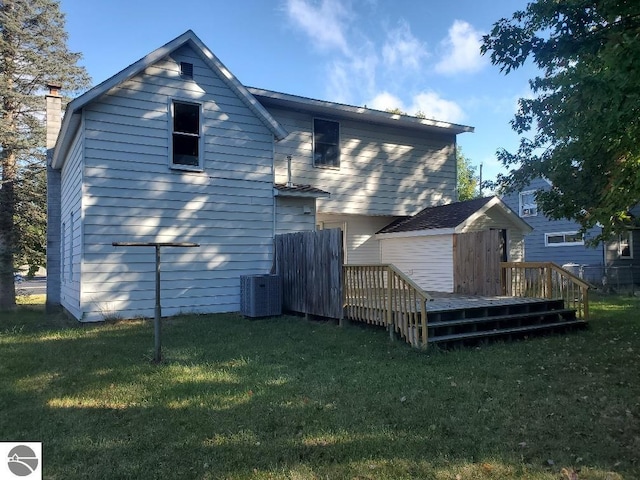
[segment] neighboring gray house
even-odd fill
[[[199,249],[163,249],[162,299],[165,316],[185,312],[207,313],[240,310],[240,275],[268,272],[272,265],[274,234],[339,226],[344,232],[346,261],[352,263],[380,263],[380,243],[374,233],[398,218],[414,214],[427,207],[456,201],[456,134],[474,131],[471,127],[404,116],[245,87],[190,30],[69,103],[60,125],[60,98],[54,89],[47,98],[49,211],[47,300],[50,306],[58,304],[80,321],[97,321],[109,317],[153,316],[154,301],[154,249],[114,247],[111,242],[197,242]]]
[[[570,270],[574,271],[595,284],[601,284],[604,277],[611,283],[629,283],[634,281],[634,272],[640,264],[640,251],[638,246],[640,241],[640,230],[631,230],[610,242],[598,243],[595,247],[587,246],[584,241],[602,233],[599,227],[589,230],[584,237],[579,234],[580,226],[575,222],[568,220],[551,220],[539,211],[534,196],[536,191],[549,189],[552,185],[545,179],[538,179],[531,182],[528,187],[519,192],[508,194],[502,200],[533,228],[533,232],[525,237],[524,260],[530,262],[549,261],[562,265],[568,265]],[[636,207],[632,212],[636,216],[640,215],[640,208]],[[640,282],[640,275],[635,274],[635,283]]]

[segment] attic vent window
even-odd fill
[[[184,62],[180,62],[180,75],[185,78],[193,78],[193,64],[191,63]]]

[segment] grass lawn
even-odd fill
[[[164,363],[152,365],[153,329],[148,320],[86,326],[69,322],[61,316],[45,317],[42,305],[21,305],[15,313],[0,313],[0,440],[43,440],[45,478],[56,479],[347,479],[640,479],[640,298],[610,297],[593,302],[591,328],[578,333],[450,351],[415,351],[402,342],[390,343],[386,331],[352,325],[341,329],[334,324],[289,317],[251,321],[235,315],[185,316],[163,322]]]

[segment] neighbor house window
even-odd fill
[[[553,247],[554,246],[575,246],[584,245],[584,239],[583,235],[578,232],[561,232],[557,233],[545,233],[545,246]]]
[[[521,217],[536,216],[538,211],[537,206],[535,199],[535,191],[528,191],[524,192],[521,192],[519,196],[519,201],[520,207],[519,211]]]
[[[313,133],[314,149],[313,156],[314,162],[314,166],[323,167],[340,167],[340,161],[339,128],[339,123],[334,121],[319,119],[314,119],[314,129]]]
[[[630,230],[619,235],[618,248],[618,252],[619,258],[624,258],[629,259],[633,258],[632,251],[632,235]]]
[[[171,144],[172,166],[178,166],[202,168],[201,151],[201,104],[173,101],[171,105],[172,124],[171,139]]]

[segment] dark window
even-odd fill
[[[314,165],[326,167],[340,167],[339,126],[339,122],[319,119],[314,119]]]
[[[196,104],[173,102],[173,131],[172,136],[173,156],[172,161],[174,165],[200,166],[199,155],[200,127],[200,106]]]
[[[191,63],[184,62],[180,62],[180,75],[186,78],[193,78],[193,64]]]

